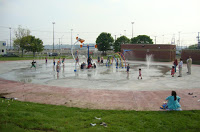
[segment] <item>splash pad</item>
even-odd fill
[[[127,61],[131,68],[128,75],[125,68],[116,68],[113,64],[112,66],[98,65],[96,69],[80,69],[79,65],[76,72],[74,72],[74,60],[66,60],[65,65],[61,67],[60,75],[57,77],[57,73],[53,67],[53,64],[50,59],[46,65],[44,60],[37,60],[37,65],[36,71],[34,68],[30,69],[30,61],[7,62],[0,65],[2,70],[0,74],[0,78],[8,80],[18,81],[21,82],[39,84],[53,86],[57,86],[74,88],[95,89],[121,90],[137,90],[141,91],[146,90],[163,90],[180,89],[184,89],[194,88],[198,87],[198,83],[195,79],[190,76],[186,76],[186,74],[184,78],[177,78],[178,74],[176,72],[176,77],[172,78],[170,74],[171,63],[167,63],[151,62],[149,66],[146,62],[134,61]],[[142,74],[143,80],[137,80],[138,74],[138,70],[140,67],[142,70]],[[82,58],[80,58],[80,62],[87,61],[85,60],[86,56]],[[192,85],[187,83],[187,81],[192,82]],[[96,59],[92,61],[96,64]]]

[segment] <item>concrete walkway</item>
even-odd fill
[[[148,110],[155,111],[159,111],[159,108],[167,96],[171,94],[171,90],[169,91],[137,91],[103,90],[84,89],[74,88],[66,88],[53,86],[49,86],[34,84],[29,84],[6,80],[0,79],[0,92],[2,96],[9,97],[14,97],[21,101],[35,102],[39,103],[59,105],[65,105],[71,107],[89,108],[94,109],[109,109],[130,110],[134,110],[141,111],[139,110],[150,111]],[[183,110],[200,110],[200,101],[198,101],[200,98],[200,89],[187,89],[185,90],[176,90],[177,94],[181,97],[181,105]],[[192,92],[194,95],[187,95]]]

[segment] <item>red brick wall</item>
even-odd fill
[[[200,64],[200,50],[182,50],[181,57],[185,63],[186,61],[190,55],[194,64]]]
[[[130,59],[131,60],[145,60],[146,58],[146,54],[153,54],[153,57],[155,61],[173,61],[175,59],[176,55],[176,47],[175,45],[171,45],[155,44],[122,44],[121,47],[121,52],[123,52],[123,50],[133,50],[131,51],[130,51],[125,54],[126,58]]]

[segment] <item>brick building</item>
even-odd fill
[[[127,50],[131,50],[124,53],[126,58],[132,60],[145,60],[146,58],[146,54],[152,54],[155,61],[173,61],[175,59],[176,55],[176,47],[175,45],[163,44],[122,44],[121,47],[121,51],[122,53]]]
[[[194,50],[184,49],[186,50],[182,50],[181,57],[183,60],[183,62],[187,62],[186,61],[190,55],[194,64],[200,64],[200,50],[198,49]]]

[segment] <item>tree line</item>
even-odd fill
[[[136,37],[130,39],[125,36],[118,37],[114,42],[114,40],[110,33],[103,32],[97,37],[96,41],[98,49],[98,50],[103,52],[103,53],[107,51],[107,50],[111,50],[111,47],[113,47],[113,50],[116,52],[121,52],[121,45],[124,44],[153,44],[153,41],[149,36],[145,35],[139,35]]]
[[[103,52],[104,53],[108,50],[113,50],[116,52],[120,52],[121,46],[121,44],[153,44],[153,42],[151,38],[149,36],[145,35],[139,35],[136,37],[130,39],[125,36],[118,37],[116,40],[114,40],[110,33],[102,32],[96,39],[97,46],[98,50]],[[43,42],[41,39],[37,38],[34,36],[30,35],[31,31],[28,29],[22,28],[20,25],[17,30],[15,32],[14,47],[22,51],[22,58],[23,56],[24,51],[28,51],[33,52],[33,56],[35,56],[35,53],[38,52],[42,52],[44,49]]]

